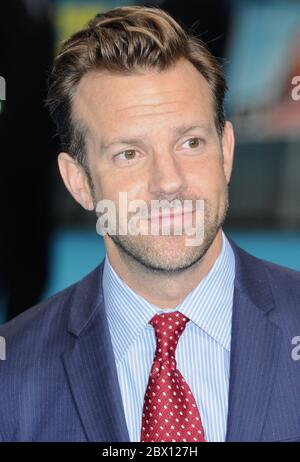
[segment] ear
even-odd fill
[[[75,200],[84,208],[88,210],[94,210],[93,198],[91,193],[89,184],[87,176],[83,168],[75,159],[65,152],[61,152],[58,157],[58,164],[61,175],[65,185],[68,190]]]
[[[226,179],[228,184],[230,181],[232,171],[234,155],[234,149],[235,143],[233,127],[231,121],[226,121],[222,138],[223,160],[223,166]]]

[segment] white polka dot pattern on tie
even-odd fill
[[[150,323],[155,329],[157,344],[156,350],[147,388],[145,394],[142,419],[141,441],[148,442],[201,442],[205,441],[203,428],[198,408],[189,386],[180,372],[177,368],[175,353],[179,338],[183,332],[189,319],[179,312],[164,314],[157,314],[151,319]]]

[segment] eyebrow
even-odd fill
[[[122,145],[139,144],[143,141],[144,137],[142,135],[141,137],[125,138],[115,138],[109,141],[101,141],[101,150],[106,150],[114,145]],[[212,128],[207,124],[196,124],[194,125],[183,125],[174,129],[174,134],[177,136],[182,136],[191,131],[198,129],[204,130],[208,136],[212,132]]]

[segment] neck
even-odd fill
[[[203,257],[191,267],[184,271],[162,276],[161,274],[150,271],[141,264],[123,252],[121,253],[110,238],[105,243],[109,261],[114,270],[123,281],[135,292],[151,303],[161,308],[174,308],[181,303],[184,299],[199,283],[208,273],[216,260],[220,254],[222,246],[222,230],[220,229],[213,242]]]

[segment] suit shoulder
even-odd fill
[[[276,306],[277,306],[278,312],[284,318],[288,317],[295,325],[300,326],[300,272],[286,267],[269,262],[264,262],[267,275]]]
[[[66,301],[71,295],[77,283],[70,286],[29,308],[11,320],[0,326],[0,335],[6,338],[19,337],[22,335],[27,334],[37,329],[40,324],[44,324],[46,320],[58,316],[62,316],[63,307],[66,306]]]
[[[261,260],[265,268],[270,280],[276,285],[276,283],[280,284],[284,288],[292,288],[300,293],[300,271],[295,270],[278,264],[276,264],[266,260]]]
[[[296,270],[256,257],[239,248],[238,251],[239,261],[242,266],[242,273],[243,285],[247,290],[254,302],[259,304],[262,298],[266,304],[271,303],[271,298],[268,298],[268,293],[272,294],[272,298],[277,308],[277,312],[282,314],[283,318],[287,319],[287,317],[295,321],[299,322],[300,318],[300,272]]]
[[[235,286],[240,290],[247,294],[248,296],[256,306],[261,306],[266,310],[272,306],[276,307],[276,313],[281,316],[283,321],[286,320],[300,322],[300,272],[295,270],[269,261],[252,255],[238,246],[232,240],[231,243],[235,253],[236,265],[236,271]]]
[[[252,273],[256,273],[258,268],[262,269],[264,274],[268,274],[267,275],[270,281],[274,283],[283,284],[284,287],[292,285],[296,290],[300,288],[300,271],[275,263],[262,258],[257,257],[249,253],[231,241],[238,256],[239,261],[242,263],[245,274],[246,272],[250,276],[249,272]]]
[[[65,329],[68,318],[69,311],[72,305],[74,294],[78,288],[83,287],[87,284],[89,280],[98,269],[99,266],[79,281],[73,284],[31,307],[27,309],[22,313],[11,320],[0,326],[0,336],[10,340],[18,339],[19,345],[25,337],[29,336],[48,335],[52,332],[55,334],[59,330]]]

